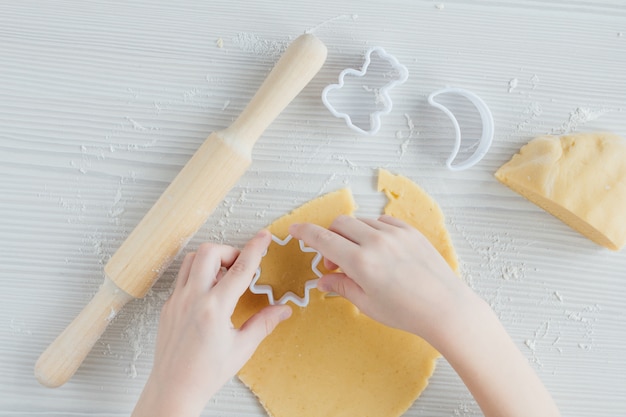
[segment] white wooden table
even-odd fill
[[[382,167],[407,176],[425,188],[441,205],[468,284],[489,301],[568,417],[626,415],[626,252],[614,253],[600,248],[498,183],[492,173],[533,136],[546,133],[607,130],[626,136],[626,4],[621,0],[588,2],[488,1],[312,1],[84,1],[40,2],[25,0],[2,0],[0,10],[0,416],[128,416],[151,369],[158,313],[179,265],[178,259],[145,299],[134,301],[116,318],[73,379],[55,391],[39,386],[31,373],[37,356],[83,307],[101,283],[103,265],[208,134],[229,124],[241,111],[290,39],[310,29],[329,47],[329,58],[321,72],[258,141],[250,170],[187,247],[189,251],[206,239],[240,245],[270,221],[322,193],[351,186],[363,216],[377,216],[385,199],[374,190],[375,168]],[[360,67],[365,49],[381,45],[410,69],[409,81],[391,92],[395,107],[375,137],[357,136],[323,107],[319,94],[346,67]],[[481,96],[490,106],[497,126],[493,149],[479,165],[465,172],[450,173],[443,164],[452,146],[452,128],[446,116],[426,104],[427,94],[446,85],[468,88]],[[413,416],[473,416],[481,413],[455,373],[441,360],[428,388],[406,415]],[[207,405],[205,416],[261,416],[265,414],[251,393],[235,379]],[[467,133],[479,131],[469,107],[457,104]]]

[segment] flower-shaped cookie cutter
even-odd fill
[[[381,129],[381,116],[391,113],[392,107],[392,102],[388,92],[394,87],[405,82],[408,78],[408,69],[397,60],[394,56],[389,54],[381,47],[372,47],[365,53],[365,61],[360,71],[352,68],[347,68],[340,73],[338,79],[338,84],[331,84],[324,88],[322,95],[322,100],[324,104],[335,117],[344,119],[349,128],[359,133],[367,135],[374,135]],[[345,76],[350,75],[358,77],[363,77],[367,72],[371,62],[371,56],[374,52],[382,59],[387,61],[398,74],[398,77],[386,84],[378,90],[378,98],[382,101],[384,106],[382,110],[378,110],[370,114],[370,129],[366,130],[354,124],[349,114],[337,111],[328,98],[328,93],[343,87],[345,83]]]
[[[261,267],[258,268],[249,286],[250,291],[255,294],[266,294],[270,305],[285,304],[289,301],[300,307],[304,307],[308,305],[310,299],[309,294],[310,290],[316,287],[318,280],[324,274],[319,270],[318,265],[323,256],[316,250],[306,246],[302,240],[299,240],[299,248],[303,252],[316,254],[311,262],[311,268],[313,272],[318,278],[306,281],[304,285],[304,297],[299,297],[294,293],[288,290],[279,300],[275,300],[272,286],[264,284],[257,284],[261,274]],[[272,241],[281,246],[286,246],[292,239],[292,235],[287,235],[286,239],[281,239],[272,234]]]
[[[430,94],[428,98],[429,104],[443,111],[449,117],[453,124],[455,132],[455,140],[454,149],[446,161],[446,165],[449,170],[456,171],[464,170],[473,166],[479,162],[487,153],[493,141],[495,127],[492,113],[484,101],[478,96],[470,91],[460,88],[449,87],[441,89]],[[482,134],[477,147],[473,154],[466,160],[458,164],[452,165],[459,152],[461,143],[461,131],[458,121],[450,110],[441,104],[435,101],[435,97],[441,94],[450,94],[459,95],[465,97],[476,107],[480,114],[482,122]]]

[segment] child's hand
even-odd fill
[[[424,338],[443,354],[464,381],[487,417],[559,416],[559,412],[551,397],[524,357],[505,331],[494,312],[456,276],[436,250],[418,231],[401,221],[389,216],[383,216],[376,220],[360,220],[340,215],[328,229],[311,224],[291,225],[290,234],[319,251],[325,258],[325,265],[330,271],[339,267],[341,271],[323,276],[318,283],[320,290],[336,292],[350,300],[365,314],[382,323],[414,333]]]
[[[454,298],[468,291],[466,286],[455,274],[437,251],[422,234],[409,225],[393,217],[384,215],[377,220],[357,219],[347,216],[339,216],[328,229],[312,224],[296,224],[291,226],[289,233],[319,251],[324,257],[326,267],[332,270],[339,267],[342,271],[323,276],[318,283],[318,288],[324,291],[333,291],[347,298],[366,315],[387,325],[409,331],[428,338],[431,332],[431,327],[436,326],[445,309],[454,305]]]
[[[247,288],[270,241],[270,232],[263,231],[253,238],[242,251],[228,246],[205,244],[199,247],[197,253],[187,255],[182,264],[173,293],[163,307],[160,319],[153,370],[132,416],[198,416],[210,397],[246,363],[262,340],[283,320],[291,316],[291,308],[287,306],[269,306],[252,317],[239,329],[234,329],[231,318],[238,300]]]

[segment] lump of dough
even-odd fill
[[[520,150],[511,160],[498,169],[495,175],[498,180],[596,243],[613,250],[620,250],[626,242],[626,141],[619,136],[609,133],[582,133],[562,136],[541,136],[534,139],[524,146]]]
[[[240,380],[252,390],[271,417],[351,417],[360,416],[397,417],[405,412],[426,387],[433,372],[439,353],[424,340],[412,334],[385,326],[368,318],[344,298],[325,294],[313,289],[308,307],[300,308],[292,305],[293,316],[278,326],[260,345],[252,357],[238,374]],[[378,187],[394,197],[385,210],[389,214],[402,218],[422,231],[435,245],[452,267],[456,269],[456,257],[446,233],[441,212],[432,199],[408,179],[381,170]],[[339,214],[352,214],[356,208],[349,190],[343,189],[315,199],[277,220],[268,227],[270,231],[282,239],[288,234],[288,225],[297,222],[312,222],[327,228]],[[267,297],[247,292],[241,298],[232,317],[233,324],[238,328],[253,314],[268,305]],[[291,265],[293,260],[285,257],[275,257],[273,262]],[[418,215],[410,214],[415,207],[423,210]]]

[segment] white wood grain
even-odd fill
[[[491,174],[533,135],[551,132],[609,130],[626,137],[626,7],[623,1],[483,1],[295,2],[191,1],[71,1],[47,2],[7,0],[0,3],[0,314],[0,416],[120,416],[129,414],[151,367],[158,314],[179,263],[175,263],[144,300],[133,301],[112,324],[72,381],[56,391],[38,386],[32,374],[33,363],[44,348],[82,308],[101,283],[103,265],[209,133],[226,126],[239,114],[288,41],[311,28],[329,47],[329,58],[323,70],[267,131],[254,148],[252,167],[190,244],[189,250],[208,239],[239,245],[273,219],[317,195],[347,185],[353,189],[362,215],[377,215],[385,201],[373,188],[375,169],[382,166],[412,178],[436,198],[445,213],[466,281],[489,301],[555,397],[565,416],[609,416],[626,414],[626,306],[626,254],[604,251],[498,183]],[[366,47],[381,45],[409,68],[409,81],[392,92],[394,108],[377,137],[357,137],[323,107],[318,94],[346,67],[359,67]],[[496,122],[496,142],[485,160],[469,171],[450,174],[442,164],[450,150],[452,129],[444,115],[427,106],[425,96],[446,84],[472,89],[490,105]],[[407,416],[471,416],[481,414],[459,379],[442,360],[429,386]],[[264,416],[254,397],[235,380],[207,405],[205,416]],[[472,116],[467,107],[456,105],[460,114]],[[468,117],[467,131],[478,129]]]

